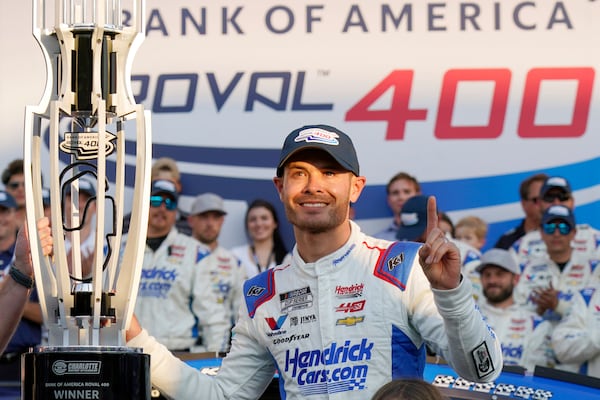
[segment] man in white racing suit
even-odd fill
[[[492,381],[501,373],[502,363],[500,344],[475,307],[469,281],[461,277],[460,253],[438,227],[435,198],[429,199],[427,237],[425,244],[409,242],[392,242],[367,236],[348,217],[349,204],[357,200],[367,180],[359,174],[359,165],[351,139],[336,128],[325,125],[301,127],[289,134],[284,143],[274,182],[294,230],[296,241],[291,264],[278,266],[247,281],[244,286],[245,297],[234,332],[232,346],[216,377],[209,377],[177,360],[133,320],[127,335],[128,345],[141,348],[152,356],[152,382],[166,397],[181,399],[257,399],[273,378],[275,370],[279,372],[281,398],[286,399],[368,399],[384,384],[395,378],[410,376],[423,377],[426,344],[447,360],[460,376],[473,381]]]
[[[224,304],[226,310],[229,314],[228,317],[231,321],[232,328],[235,323],[241,299],[242,286],[246,278],[245,270],[231,251],[221,246],[218,239],[227,213],[225,209],[223,199],[215,193],[202,193],[195,198],[187,219],[192,232],[192,236],[206,246],[211,253],[204,256],[202,264],[208,271],[212,288],[219,303]]]
[[[542,257],[532,258],[522,269],[521,277],[514,291],[515,302],[539,314],[550,320],[557,321],[566,313],[571,305],[570,301],[574,293],[586,286],[592,278],[600,273],[598,266],[600,263],[593,253],[582,251],[572,247],[573,239],[576,235],[576,229],[575,216],[570,208],[560,205],[554,205],[547,209],[542,216],[541,235],[546,248],[545,253]]]
[[[478,304],[487,322],[494,330],[502,345],[504,365],[516,365],[521,366],[532,372],[537,365],[545,367],[554,367],[555,362],[550,343],[552,324],[544,319],[533,311],[526,309],[515,302],[513,296],[513,290],[519,279],[520,269],[509,251],[493,247],[482,255],[481,264],[475,269],[480,275],[483,296],[479,299]]]

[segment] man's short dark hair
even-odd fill
[[[413,176],[405,172],[400,172],[396,174],[388,181],[388,183],[386,186],[386,191],[388,195],[390,192],[390,188],[393,183],[398,180],[406,180],[412,182],[415,187],[416,191],[416,192],[420,192],[421,190],[420,184],[416,177]]]
[[[16,159],[12,161],[11,161],[3,172],[2,175],[2,183],[6,186],[12,176],[18,174],[23,174],[24,172],[23,161],[22,159]]]
[[[529,189],[532,184],[537,181],[544,183],[548,179],[548,175],[544,173],[537,173],[527,178],[521,182],[519,190],[520,198],[524,200],[528,200],[529,193]]]

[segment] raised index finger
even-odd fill
[[[426,238],[428,238],[432,230],[438,227],[438,220],[436,200],[435,196],[429,196],[427,206],[427,219]]]

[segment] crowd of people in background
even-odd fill
[[[463,277],[470,280],[474,298],[484,318],[500,338],[505,364],[532,370],[538,365],[600,377],[600,231],[576,219],[575,202],[570,182],[564,177],[535,174],[523,180],[518,190],[524,216],[519,225],[503,234],[491,248],[484,252],[488,227],[484,219],[474,214],[454,221],[439,209],[439,226],[460,251]],[[175,160],[165,157],[157,159],[152,169],[152,183],[146,248],[135,312],[142,325],[172,352],[228,351],[231,340],[231,330],[236,320],[244,281],[278,265],[291,263],[292,250],[286,247],[280,232],[282,224],[273,203],[259,198],[249,203],[241,231],[245,231],[247,243],[228,249],[219,244],[219,236],[228,210],[216,187],[195,196],[189,210],[181,210],[178,201],[182,192],[180,173]],[[409,173],[399,172],[390,179],[386,187],[387,204],[393,216],[386,228],[372,235],[379,239],[426,242],[428,192],[423,194],[419,181]],[[17,233],[25,218],[23,163],[18,159],[8,164],[2,175],[4,190],[0,192],[0,281],[4,279],[13,258]],[[42,319],[36,292],[33,290],[15,334],[0,358],[0,376],[18,380],[20,354],[42,342]],[[88,218],[77,239],[84,259],[94,255],[93,218]],[[82,179],[79,203],[91,201],[89,213],[93,213],[94,185]],[[390,396],[394,389],[388,388],[377,395],[379,399],[403,398]],[[71,239],[66,237],[66,244],[71,247]],[[50,204],[48,195],[43,205]]]
[[[458,246],[462,253],[463,276],[471,280],[474,296],[485,319],[495,330],[501,340],[505,365],[519,366],[532,371],[537,365],[600,377],[600,336],[592,330],[599,328],[600,310],[597,306],[600,295],[596,294],[600,283],[600,231],[576,219],[574,195],[570,183],[566,177],[536,173],[523,180],[518,190],[524,217],[518,225],[503,234],[491,248],[482,254],[486,239],[487,223],[477,215],[465,216],[454,223],[441,211],[440,223],[444,217],[448,225],[447,234]],[[398,173],[388,183],[388,203],[393,211],[397,240],[422,241],[425,196],[420,194],[419,183],[410,178],[413,195],[403,199],[403,207],[392,207],[392,200],[399,195],[392,190],[398,176],[411,176],[405,173]]]

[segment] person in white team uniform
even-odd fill
[[[152,183],[146,244],[138,294],[134,313],[170,351],[181,351],[204,352],[208,351],[221,352],[228,348],[230,333],[229,313],[212,290],[209,269],[202,266],[202,257],[209,252],[207,247],[195,239],[177,231],[176,226],[178,192],[175,185],[171,180],[157,180]]]
[[[188,222],[191,228],[193,237],[208,247],[210,252],[204,257],[202,265],[209,270],[212,288],[219,302],[223,303],[230,313],[229,318],[234,325],[242,296],[241,292],[243,283],[246,278],[245,270],[240,265],[237,259],[231,252],[220,245],[218,239],[227,213],[225,209],[223,199],[215,193],[204,193],[197,196],[192,204]]]
[[[573,294],[587,285],[594,275],[600,274],[599,261],[592,254],[573,247],[573,239],[576,235],[576,226],[575,217],[571,209],[562,205],[554,205],[547,209],[542,216],[541,231],[541,236],[546,246],[546,251],[529,261],[522,270],[521,277],[514,291],[515,301],[532,311],[555,323],[569,311]]]
[[[519,279],[520,270],[514,259],[508,251],[503,249],[493,248],[483,254],[480,265],[475,269],[480,275],[483,297],[479,299],[478,304],[488,324],[493,328],[501,343],[503,355],[504,365],[521,366],[532,372],[537,365],[545,367],[554,367],[554,355],[550,343],[552,324],[535,313],[515,303],[513,296],[513,291]]]

